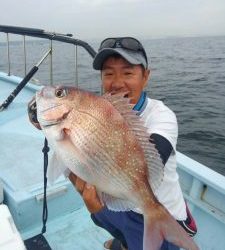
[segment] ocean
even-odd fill
[[[174,111],[178,119],[179,131],[179,135],[177,149],[181,152],[225,176],[225,62],[225,37],[195,37],[151,39],[141,40],[146,49],[150,63],[151,75],[148,86],[146,90],[149,96],[152,98],[161,100]],[[75,78],[76,67],[74,62],[75,52],[74,46],[62,44],[58,42],[53,42],[53,84],[75,84]],[[82,48],[78,48],[78,62],[77,66],[78,70],[78,83],[80,87],[96,92],[100,91],[100,77],[99,72],[92,69],[92,58]],[[27,42],[27,72],[40,60],[49,47],[49,43],[42,40],[31,40]],[[10,43],[10,49],[11,73],[15,75],[25,75],[22,38],[20,42],[16,41]],[[48,58],[40,67],[33,80],[37,84],[43,83],[50,84],[49,63]],[[7,53],[5,43],[0,43],[0,71],[7,71]],[[99,41],[87,41],[93,48],[97,50]]]

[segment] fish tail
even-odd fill
[[[144,218],[144,233],[143,250],[159,250],[164,240],[172,243],[177,246],[186,250],[199,250],[198,246],[197,246],[193,240],[178,223],[161,204],[157,209],[148,209],[149,213],[145,213]]]

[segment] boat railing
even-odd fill
[[[49,44],[50,52],[49,54],[50,58],[49,62],[50,84],[53,84],[53,41],[57,41],[60,42],[74,45],[74,57],[75,69],[74,80],[78,88],[78,57],[77,59],[78,51],[78,47],[82,47],[92,58],[95,56],[96,52],[88,43],[78,39],[73,38],[73,34],[62,34],[53,32],[49,32],[42,29],[29,28],[23,27],[10,26],[0,25],[0,32],[1,32],[6,34],[7,60],[7,72],[9,76],[12,74],[11,69],[10,39],[10,35],[17,35],[22,36],[23,49],[24,71],[25,77],[27,73],[27,51],[26,47],[27,37],[31,37],[44,39],[49,40]]]

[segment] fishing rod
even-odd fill
[[[38,63],[33,67],[19,84],[13,91],[0,106],[0,111],[2,111],[8,107],[23,88],[29,81],[32,78],[39,68],[39,67],[41,64],[52,51],[51,47],[44,55]]]

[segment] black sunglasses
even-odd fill
[[[141,51],[144,56],[147,63],[148,65],[148,61],[146,53],[144,48],[140,42],[136,39],[131,37],[121,37],[117,38],[107,38],[101,42],[99,49],[99,51],[105,48],[122,48],[130,50],[137,52]]]

